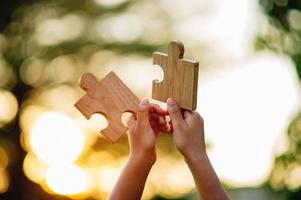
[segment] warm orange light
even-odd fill
[[[30,139],[30,143],[33,150],[35,154],[45,162],[50,165],[67,163],[71,163],[77,159],[81,152],[84,146],[85,140],[83,135],[80,130],[77,126],[71,119],[64,115],[59,113],[51,112],[47,112],[40,115],[35,122],[31,130]]]
[[[180,159],[173,158],[168,157],[170,156],[165,156],[158,160],[155,167],[152,170],[151,175],[149,178],[150,185],[154,192],[152,193],[159,193],[167,198],[176,198],[184,194],[189,192],[195,188],[194,180],[193,179],[188,167],[184,161]]]
[[[92,186],[92,180],[88,173],[82,169],[76,166],[72,165],[62,165],[60,166],[54,166],[49,168],[46,173],[46,178],[45,176],[46,183],[50,189],[56,193],[66,195],[72,195],[81,194],[87,192]]]
[[[4,170],[0,170],[0,194],[3,193],[4,193],[8,190],[9,184],[9,178],[8,173]]]
[[[17,100],[14,95],[10,92],[5,90],[0,90],[0,128],[1,126],[1,125],[10,121],[15,117],[18,109],[18,104]]]
[[[244,67],[238,66],[228,70],[216,77],[211,77],[210,81],[204,82],[200,84],[199,109],[205,120],[205,130],[207,139],[213,143],[212,147],[209,151],[209,156],[216,171],[224,182],[235,187],[255,187],[259,186],[267,180],[270,175],[276,148],[278,154],[282,149],[286,149],[287,140],[282,139],[291,118],[295,113],[295,111],[300,105],[300,92],[297,82],[297,77],[295,73],[293,64],[291,60],[272,53],[262,52],[261,54],[245,63]],[[275,144],[281,138],[281,144]]]
[[[0,146],[0,170],[2,170],[6,169],[6,168],[8,164],[8,156],[4,148]]]
[[[38,85],[41,80],[43,71],[43,67],[44,69],[46,64],[43,60],[40,60],[35,58],[31,58],[22,63],[22,64],[20,68],[20,76],[23,82],[24,82],[29,85],[36,86]]]
[[[112,191],[113,188],[118,178],[119,174],[120,173],[118,169],[113,167],[103,167],[105,168],[101,168],[99,172],[98,178],[100,190],[101,190],[108,193],[108,192]]]
[[[26,176],[32,181],[38,184],[42,183],[42,182],[44,179],[48,167],[41,159],[37,158],[34,154],[30,153],[28,153],[25,158],[23,164],[23,169]]]
[[[291,171],[289,175],[285,177],[285,183],[288,185],[289,189],[294,190],[298,190],[296,189],[300,188],[301,184],[300,182],[301,178],[301,166],[298,164],[297,164],[290,166],[291,170]]]

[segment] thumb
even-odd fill
[[[136,120],[134,116],[135,115],[131,115],[128,119],[127,122],[127,126],[130,132],[131,131],[132,132],[134,130],[136,122]]]
[[[167,101],[167,109],[170,115],[170,117],[172,121],[173,127],[175,127],[183,125],[185,122],[182,116],[181,110],[177,104],[172,98],[168,98]]]
[[[148,99],[145,99],[141,101],[138,107],[137,122],[137,126],[140,127],[150,127],[149,116],[149,103]]]

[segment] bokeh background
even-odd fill
[[[301,68],[301,0],[117,0],[1,0],[0,8],[0,200],[64,200],[71,199],[94,200],[106,199],[114,184],[129,152],[126,135],[114,145],[109,144],[98,132],[107,125],[105,117],[95,114],[88,122],[72,105],[85,93],[78,87],[78,79],[84,72],[91,72],[100,79],[113,69],[140,98],[151,97],[151,83],[153,79],[163,79],[161,67],[152,65],[152,52],[157,51],[165,52],[169,42],[173,40],[182,41],[187,49],[184,56],[200,62],[197,110],[204,116],[208,154],[231,199],[258,200],[264,199],[283,200],[301,199],[301,119],[300,90]],[[197,199],[193,180],[185,163],[174,147],[171,136],[162,134],[158,140],[158,159],[149,176],[143,199]],[[123,114],[124,120],[128,114]]]

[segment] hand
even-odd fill
[[[165,122],[165,117],[168,113],[160,108],[159,106],[149,103],[147,99],[144,99],[139,105],[138,109],[137,118],[133,115],[128,119],[127,125],[129,129],[128,133],[129,137],[130,151],[131,157],[134,159],[138,159],[145,160],[149,162],[155,162],[156,158],[155,147],[155,143],[156,137],[159,132],[169,132],[166,121]]]
[[[166,111],[162,109],[157,105],[155,104],[150,104],[149,109],[150,123],[153,130],[156,136],[160,133],[172,133],[172,130],[170,126],[167,122],[165,116],[170,114]]]
[[[121,199],[126,200],[141,199],[146,180],[149,173],[156,159],[155,146],[155,140],[158,133],[167,129],[166,124],[165,117],[168,113],[160,108],[159,106],[153,104],[149,104],[148,100],[144,99],[140,104],[138,108],[137,117],[133,115],[130,117],[127,124],[129,129],[128,134],[129,138],[130,150],[130,156],[110,196],[109,200],[117,200]]]
[[[202,118],[198,112],[184,110],[182,116],[182,111],[173,99],[169,98],[167,101],[167,109],[170,115],[172,124],[174,141],[177,148],[183,155],[187,159],[193,159],[206,154],[204,136],[204,123]]]

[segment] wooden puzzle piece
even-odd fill
[[[99,82],[94,75],[88,73],[81,76],[80,81],[80,87],[88,93],[77,102],[76,102],[75,106],[88,120],[94,113],[99,113],[105,116],[108,121],[108,125],[102,132],[106,137],[109,141],[113,143],[117,141],[122,134],[126,132],[126,126],[125,128],[121,121],[121,116],[123,112],[128,112],[137,113],[138,105],[140,101],[136,95],[122,82],[114,72],[111,72]]]
[[[153,53],[153,64],[159,65],[163,70],[164,74],[164,78],[162,82],[160,82],[157,80],[153,80],[152,89],[152,98],[161,101],[166,102],[167,98],[171,97],[177,102],[179,106],[185,109],[192,110],[196,110],[197,96],[198,74],[199,63],[195,61],[191,61],[183,58],[184,52],[184,45],[180,42],[171,42],[168,47],[168,55],[163,53],[157,52]]]

